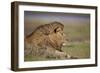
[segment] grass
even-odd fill
[[[72,56],[78,57],[80,59],[85,58],[89,58],[90,56],[90,45],[89,47],[90,44],[86,42],[70,42],[69,45],[68,45],[64,47],[63,48],[64,51]]]

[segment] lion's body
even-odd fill
[[[39,55],[43,56],[48,57],[52,56],[57,58],[61,58],[66,57],[66,53],[61,50],[63,49],[61,49],[63,44],[65,41],[65,39],[63,31],[64,25],[58,22],[53,22],[49,24],[42,25],[36,28],[36,30],[35,30],[29,35],[25,38],[25,55],[29,55],[31,52],[32,55],[36,55],[41,56]]]

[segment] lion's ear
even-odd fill
[[[61,28],[58,27],[54,29],[55,34],[56,33],[62,30],[61,29]]]

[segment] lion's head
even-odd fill
[[[62,23],[58,22],[53,22],[48,24],[47,24],[39,26],[40,27],[37,27],[35,31],[34,31],[28,36],[27,36],[26,40],[27,38],[29,42],[33,43],[33,44],[38,46],[40,45],[43,46],[41,45],[52,46],[54,48],[59,49],[57,48],[61,48],[61,47],[64,43],[66,40],[65,39],[65,35],[63,31],[64,27],[64,25]]]

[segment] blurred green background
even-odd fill
[[[73,13],[63,13],[55,12],[57,13],[53,12],[39,12],[29,11],[25,11],[24,14],[24,36],[27,36],[28,35],[36,29],[34,28],[36,28],[40,25],[47,24],[52,22],[57,21],[63,24],[64,24],[64,33],[66,34],[66,38],[70,39],[69,40],[67,43],[67,45],[62,48],[66,53],[71,55],[72,56],[78,57],[78,59],[83,59],[90,58],[90,15],[88,14],[81,14],[77,13],[79,14]],[[24,59],[26,61],[30,61],[45,60],[52,60],[52,59],[54,60],[55,58],[43,58],[35,56],[36,57],[34,57],[30,55],[31,56],[25,56]]]

